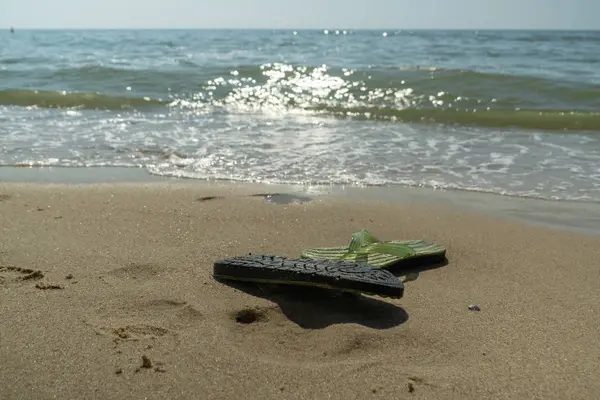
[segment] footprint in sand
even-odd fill
[[[42,271],[12,266],[0,266],[0,287],[5,286],[5,287],[10,284],[18,284],[26,282],[38,281],[44,277]]]
[[[167,299],[142,300],[138,298],[134,299],[130,296],[124,296],[105,303],[93,311],[91,315],[85,321],[97,334],[112,340],[116,352],[117,374],[122,374],[126,365],[138,372],[153,367],[148,358],[145,354],[142,367],[136,364],[137,357],[152,348],[153,356],[159,356],[174,352],[185,338],[184,334],[186,330],[195,326],[204,319],[203,314],[187,302]],[[156,361],[154,371],[159,372],[166,372],[162,362]]]
[[[140,299],[138,290],[124,290],[119,298],[105,303],[98,308],[86,321],[99,334],[112,338],[115,343],[130,342],[136,342],[161,339],[166,345],[169,341],[172,346],[176,346],[179,334],[186,328],[196,324],[204,318],[202,314],[191,305],[184,301],[168,299]],[[131,283],[143,284],[149,282],[155,282],[166,272],[159,265],[136,263],[117,268],[100,277],[102,281],[111,286],[125,284],[131,289]]]
[[[177,345],[179,334],[184,330],[195,325],[204,319],[202,313],[186,302],[166,299],[144,300],[134,300],[126,298],[122,298],[107,303],[97,308],[91,317],[85,320],[97,333],[111,338],[115,343],[126,342],[137,342],[149,340],[166,339],[173,346]]]

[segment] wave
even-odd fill
[[[243,99],[237,102],[227,101],[222,102],[197,100],[192,102],[170,101],[147,98],[107,96],[95,93],[72,93],[22,90],[0,90],[0,105],[45,108],[63,108],[117,110],[133,109],[138,110],[157,109],[157,107],[171,107],[183,111],[190,110],[208,112],[220,111],[225,112],[240,112],[277,110],[290,111],[300,111],[317,115],[348,119],[413,123],[429,123],[471,125],[486,127],[507,127],[552,130],[600,130],[600,112],[579,112],[548,110],[475,110],[420,108],[406,108],[402,109],[382,106],[374,107],[355,105],[299,104],[286,106],[282,108],[280,104],[264,104]]]
[[[326,114],[362,120],[371,120],[394,121],[408,123],[430,123],[468,125],[472,125],[484,127],[537,129],[546,130],[600,130],[600,112],[579,112],[524,110],[513,111],[497,110],[488,110],[478,111],[443,109],[406,109],[402,110],[381,108],[376,109],[360,108],[349,110],[331,108],[324,110]]]
[[[75,93],[29,90],[4,90],[0,92],[0,105],[10,106],[49,108],[69,108],[92,109],[117,110],[124,109],[133,109],[153,107],[166,104],[164,101],[149,98],[123,97],[104,95],[96,93]]]
[[[27,69],[28,78],[35,80],[37,76],[41,80],[59,80],[66,85],[73,82],[83,81],[92,86],[116,83],[151,82],[155,84],[152,88],[169,87],[170,83],[182,77],[191,81],[190,86],[197,87],[205,82],[221,77],[225,78],[235,74],[244,77],[259,79],[264,78],[269,71],[294,72],[303,71],[309,73],[324,67],[319,65],[294,65],[279,63],[269,63],[258,65],[239,65],[234,68],[208,65],[185,56],[171,58],[158,66],[136,65],[131,64],[132,60],[123,60],[114,65],[90,64],[57,68],[45,68]],[[600,84],[581,81],[577,75],[555,78],[536,76],[532,73],[514,74],[487,72],[475,70],[438,67],[433,65],[408,65],[379,66],[375,65],[358,68],[347,68],[335,66],[326,66],[327,73],[333,76],[338,76],[350,81],[362,78],[364,84],[370,86],[376,83],[387,83],[392,88],[397,86],[402,80],[414,83],[424,84],[428,80],[432,81],[426,87],[451,84],[456,87],[475,88],[490,95],[495,95],[491,90],[498,84],[509,86],[521,95],[524,90],[545,90],[559,87],[566,92],[585,90],[597,94],[600,89]],[[22,69],[8,69],[2,72],[4,78],[8,79],[21,76]],[[30,60],[15,58],[0,59],[0,64],[18,64],[22,61],[31,62]]]
[[[564,80],[412,65],[355,69],[320,66],[301,66],[279,63],[269,63],[260,65],[248,65],[230,69],[217,67],[205,68],[189,65],[180,74],[177,69],[156,71],[96,66],[90,66],[54,71],[53,78],[73,88],[82,83],[87,87],[98,84],[98,92],[7,89],[0,91],[0,105],[45,108],[70,108],[114,110],[133,109],[142,111],[165,107],[184,113],[209,112],[240,113],[304,113],[341,118],[394,122],[457,124],[490,127],[508,127],[550,130],[600,130],[600,99],[597,95],[600,85]],[[111,95],[118,87],[120,92],[129,85],[135,86],[131,93],[143,93],[147,96]]]
[[[512,40],[523,42],[529,42],[533,43],[544,42],[564,42],[573,43],[582,42],[586,43],[600,41],[600,34],[596,31],[566,31],[557,36],[555,31],[531,31],[527,32],[517,32],[513,33]]]

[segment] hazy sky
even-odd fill
[[[75,0],[0,0],[0,26],[51,28],[295,28],[344,28],[349,29],[372,28],[398,28],[402,29],[421,28],[467,28],[480,29],[491,28],[574,29],[600,29],[600,0],[293,0]]]

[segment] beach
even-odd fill
[[[597,399],[600,395],[596,369],[600,356],[597,322],[600,311],[599,236],[551,228],[433,204],[328,196],[294,204],[266,202],[263,186],[178,181],[86,184],[0,183],[0,398],[205,399]],[[424,239],[446,246],[448,264],[421,269],[418,280],[406,283],[404,297],[395,300],[364,296],[354,299],[303,296],[286,290],[257,289],[255,285],[229,285],[212,279],[212,263],[223,258],[250,253],[298,257],[303,249],[348,244],[351,234],[364,228],[381,239]]]

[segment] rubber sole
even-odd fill
[[[235,257],[214,262],[213,277],[219,279],[277,284],[301,285],[326,288],[349,292],[356,292],[392,298],[402,298],[404,291],[404,285],[400,280],[387,270],[372,267],[367,264],[338,260],[321,260],[291,259],[279,256],[263,255],[248,255]]]

